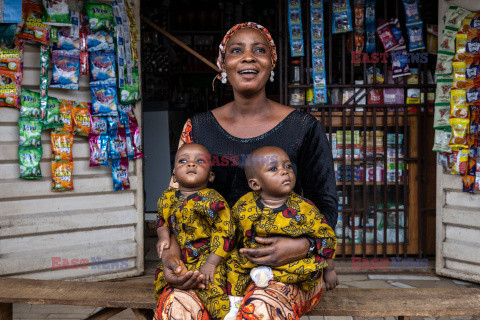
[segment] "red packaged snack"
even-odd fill
[[[379,19],[378,22],[377,33],[381,41],[384,48],[385,52],[388,52],[395,49],[398,45],[398,44],[392,31],[389,23],[383,19]]]
[[[41,6],[26,0],[24,6],[25,18],[25,22],[23,27],[22,32],[18,37],[36,42],[43,43],[41,44],[49,45],[50,41],[50,27],[42,22],[43,11]]]
[[[89,109],[90,109],[90,104],[85,102],[76,103],[75,101],[73,109],[73,120],[74,124],[73,128],[73,132],[75,135],[88,136],[91,130],[91,117]]]
[[[367,104],[383,104],[384,102],[382,89],[373,89],[369,91],[367,95]]]
[[[73,143],[73,134],[69,133],[51,133],[52,155],[52,160],[59,161],[73,161],[72,151]]]
[[[73,175],[73,162],[51,162],[52,182],[52,191],[67,191],[74,190],[72,177]]]
[[[0,106],[15,107],[20,108],[21,85],[22,79],[22,73],[18,72],[2,71],[0,74]]]

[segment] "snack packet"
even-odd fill
[[[468,10],[451,4],[445,16],[445,27],[448,27],[457,30],[460,28],[462,21],[465,17],[471,13],[472,12]]]
[[[480,58],[471,56],[467,56],[466,58],[465,65],[465,78],[468,79],[480,79]]]
[[[47,103],[46,114],[45,118],[44,119],[44,125],[43,130],[54,128],[59,128],[63,127],[63,123],[60,117],[60,112],[59,105],[60,103],[58,99],[53,97],[48,97]]]
[[[450,119],[455,118],[468,119],[470,118],[468,105],[467,107],[466,102],[466,95],[465,90],[461,90],[457,89],[451,91],[451,104]]]
[[[457,32],[452,30],[446,29],[445,28],[442,34],[439,51],[440,50],[441,53],[455,53],[455,41],[457,33]]]
[[[110,5],[98,2],[92,1],[85,1],[85,9],[86,15],[88,19],[88,26],[90,31],[93,32],[101,30],[107,30],[112,29],[114,25],[112,8]]]
[[[134,123],[130,122],[130,133],[132,137],[135,155],[135,158],[139,158],[143,157],[142,137],[141,136],[140,132],[140,128],[136,122]]]
[[[397,18],[392,18],[389,20],[389,24],[392,32],[397,42],[398,46],[393,49],[394,50],[405,50],[406,48],[406,43],[403,37],[402,31],[400,25],[400,24]]]
[[[73,134],[78,135],[85,136],[89,136],[91,128],[91,118],[89,108],[90,110],[90,104],[85,102],[81,102],[79,103],[74,103],[73,111],[74,111],[73,115],[73,119],[74,125]]]
[[[403,50],[399,51],[391,51],[392,63],[393,78],[410,75],[411,74],[410,69],[408,63],[408,59],[406,50]]]
[[[423,38],[423,22],[417,22],[419,23],[409,24],[406,25],[408,33],[409,45],[409,51],[414,51],[418,50],[425,49],[425,46]]]
[[[74,190],[73,182],[72,178],[73,172],[73,162],[51,162],[52,180],[52,191],[69,191]]]
[[[480,79],[467,79],[466,82],[466,100],[468,104],[479,105],[480,105]]]
[[[19,143],[20,146],[24,146],[37,147],[41,146],[41,135],[43,127],[42,121],[38,118],[19,118],[18,122],[20,134]]]
[[[22,73],[18,72],[2,71],[0,75],[0,106],[15,107],[20,107],[21,86],[22,78]]]
[[[25,88],[22,88],[21,100],[20,117],[32,117],[42,119],[42,115],[40,105],[40,94],[32,91]]]
[[[366,8],[365,12],[366,24],[366,51],[367,53],[371,53],[375,52],[376,42],[375,31],[376,33],[375,16],[375,11],[376,1],[374,0],[366,0]]]
[[[20,173],[19,177],[23,179],[38,179],[42,178],[40,163],[43,154],[43,150],[41,146],[39,147],[24,147],[20,146],[18,150],[19,160],[19,169]]]
[[[475,179],[475,175],[464,175],[462,178],[463,192],[474,193]]]
[[[107,133],[107,121],[106,117],[92,116],[91,117],[91,130],[90,134],[93,135],[98,135]]]
[[[109,154],[111,159],[114,159],[127,158],[126,143],[126,133],[125,129],[120,128],[117,130],[109,130]]]
[[[4,70],[8,71],[17,72],[21,72],[23,68],[23,55],[24,41],[20,40],[13,44],[9,44],[5,43],[0,45],[0,71]]]
[[[93,167],[101,165],[108,166],[108,151],[109,151],[108,147],[109,141],[108,143],[109,138],[105,133],[100,135],[92,135],[89,137],[90,151],[90,162],[89,167]]]
[[[452,88],[455,89],[465,89],[466,75],[466,62],[464,61],[454,61],[453,64],[453,79]]]
[[[434,144],[432,150],[432,151],[436,152],[447,153],[451,152],[453,150],[449,147],[449,143],[451,139],[452,135],[452,133],[448,131],[444,130],[435,130]]]
[[[480,30],[470,28],[467,33],[466,52],[468,54],[472,55],[476,55],[480,53]]]
[[[383,19],[378,19],[378,22],[377,33],[380,39],[383,46],[385,52],[389,52],[399,46],[396,40],[395,36],[394,36],[389,23]]]
[[[334,34],[347,32],[352,31],[351,9],[349,0],[332,0],[332,9],[333,13],[332,22],[332,33]]]
[[[91,85],[111,85],[115,87],[116,83],[115,55],[114,52],[101,52],[97,51],[90,54],[90,76]]]
[[[79,67],[80,63],[79,58],[79,51],[53,51],[52,54],[53,71],[51,85],[52,88],[57,88],[78,90],[79,74]]]
[[[452,66],[454,55],[447,54],[443,54],[439,53],[437,57],[437,61],[435,74],[438,75],[448,75],[452,74]]]
[[[48,70],[50,59],[50,46],[42,44],[41,46],[40,63],[41,72],[40,73],[40,106],[42,113],[42,119],[44,118],[46,111],[48,99]]]
[[[57,130],[60,131],[71,133],[73,132],[73,121],[72,117],[73,113],[73,109],[72,102],[64,99],[60,99],[59,102],[60,119],[63,124],[64,125]]]
[[[103,31],[96,31],[98,32],[89,33],[87,36],[86,45],[87,43],[88,52],[99,51],[113,51],[114,49],[114,45],[113,38],[109,32]]]
[[[44,44],[49,46],[50,38],[50,27],[42,22],[43,11],[41,6],[32,2],[25,0],[24,7],[25,17],[25,21],[22,32],[20,35],[21,38]]]
[[[113,187],[114,191],[118,191],[131,189],[130,188],[130,184],[128,178],[128,159],[126,158],[120,158],[122,159],[118,159],[112,160],[112,166],[111,164],[112,169]]]
[[[450,116],[450,105],[448,104],[446,105],[435,105],[434,110],[434,128],[437,129],[441,129],[450,128],[450,124],[449,120]]]
[[[451,79],[444,79],[438,78],[437,81],[435,100],[435,105],[442,104],[450,104],[451,96],[451,90],[453,85],[452,81],[449,80]]]
[[[71,22],[70,21],[69,7],[68,6],[67,0],[42,0],[43,6],[44,7],[43,22],[48,25],[59,26],[59,27],[70,26]]]
[[[91,86],[92,97],[93,101],[92,106],[92,116],[118,116],[117,107],[117,92],[116,87],[112,86]]]
[[[418,3],[418,0],[402,0],[404,6],[406,18],[406,24],[416,23],[420,21],[421,21]]]
[[[452,148],[467,148],[468,146],[468,139],[469,119],[463,119],[455,118],[449,120],[452,128],[452,137],[449,146]]]
[[[64,132],[66,133],[59,132],[59,133],[51,133],[52,156],[52,160],[57,161],[73,161],[72,149],[74,140],[73,134]]]
[[[132,71],[132,84],[130,84],[126,80],[125,85],[121,90],[119,87],[120,95],[120,103],[123,104],[127,104],[134,103],[140,100],[139,79],[138,68],[134,68]]]

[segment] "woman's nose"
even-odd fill
[[[247,62],[251,62],[256,61],[256,59],[252,51],[248,50],[246,50],[244,54],[243,61]]]

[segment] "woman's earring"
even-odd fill
[[[228,83],[227,82],[227,76],[226,72],[222,72],[221,75],[222,77],[221,82],[224,84]]]
[[[274,82],[274,76],[275,74],[273,70],[271,72],[270,78],[270,82]]]

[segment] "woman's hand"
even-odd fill
[[[163,259],[163,269],[166,282],[173,287],[179,289],[187,290],[200,289],[205,289],[205,285],[202,283],[204,276],[198,271],[188,271],[185,266],[183,262],[177,257],[173,256],[168,256]]]
[[[258,265],[262,265],[276,267],[280,266],[305,258],[308,252],[309,246],[309,241],[305,238],[294,238],[275,236],[277,237],[256,237],[255,239],[258,243],[267,245],[267,247],[261,248],[244,248],[240,249],[240,253],[244,255],[250,261]]]

